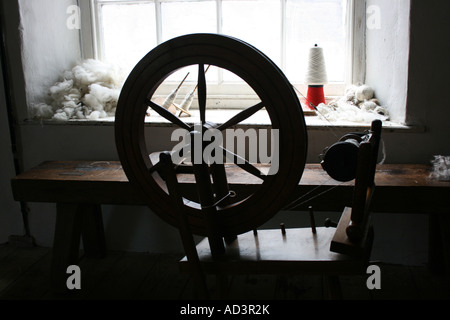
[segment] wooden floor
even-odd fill
[[[51,249],[38,247],[28,248],[18,248],[7,245],[0,245],[0,300],[7,300],[60,300],[115,300],[190,300],[194,299],[192,282],[189,276],[179,274],[177,262],[182,255],[170,254],[162,254],[109,252],[105,259],[81,259],[79,265],[82,273],[81,280],[81,289],[67,294],[56,294],[51,291],[49,284],[49,276],[51,257]],[[431,274],[426,267],[417,267],[381,264],[381,290],[368,290],[366,286],[367,276],[355,277],[341,277],[344,299],[372,300],[429,299],[450,299],[450,289],[446,277]],[[249,275],[233,277],[230,282],[229,297],[234,300],[317,300],[324,299],[323,278],[316,276],[261,276]],[[208,279],[211,292],[215,292],[215,278]]]

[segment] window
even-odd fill
[[[186,34],[200,32],[225,34],[239,38],[253,45],[262,51],[282,69],[290,81],[305,93],[303,78],[306,69],[309,50],[315,43],[324,48],[329,83],[326,89],[326,95],[342,95],[346,83],[356,82],[352,77],[354,69],[362,67],[361,58],[352,53],[361,51],[354,46],[363,47],[364,43],[355,38],[358,34],[354,29],[353,18],[356,4],[355,0],[80,0],[83,15],[90,13],[91,23],[84,23],[82,33],[84,58],[95,58],[108,61],[122,67],[126,73],[149,51],[159,44],[174,37]],[[211,69],[207,75],[207,80],[213,88],[211,92],[221,96],[229,93],[245,95],[250,94],[237,77],[227,71]],[[187,72],[179,72],[166,80],[173,85],[183,79]]]

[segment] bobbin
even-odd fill
[[[345,182],[353,180],[356,175],[357,160],[359,147],[362,142],[368,139],[367,133],[360,133],[356,132],[344,135],[339,141],[324,150],[321,163],[322,167],[328,174],[332,178],[338,181]]]

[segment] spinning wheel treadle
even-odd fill
[[[306,127],[300,102],[291,85],[282,72],[273,62],[262,53],[245,42],[226,36],[211,34],[193,34],[172,39],[160,45],[146,55],[135,67],[124,84],[117,107],[115,129],[116,143],[121,163],[130,182],[141,192],[150,208],[163,219],[174,226],[178,226],[176,208],[168,194],[166,183],[158,172],[158,163],[150,158],[146,147],[144,133],[146,111],[148,106],[175,125],[191,132],[195,129],[151,100],[155,92],[163,81],[174,72],[186,66],[198,66],[198,88],[197,95],[203,131],[209,128],[224,130],[241,122],[263,108],[267,110],[273,129],[279,129],[279,169],[274,175],[264,175],[254,166],[248,162],[239,166],[249,173],[259,176],[262,182],[252,194],[241,196],[233,203],[233,198],[227,200],[227,206],[216,206],[218,233],[224,236],[240,234],[258,227],[269,219],[286,204],[289,196],[300,180],[305,165],[307,149],[307,138]],[[261,101],[220,125],[207,123],[207,87],[204,70],[209,64],[232,72],[244,80],[255,92]],[[191,232],[200,235],[207,235],[201,206],[197,203],[188,200],[184,204]],[[215,189],[217,203],[222,197],[217,190],[226,188],[225,166],[214,167],[210,170],[217,175],[222,176],[220,186]],[[233,151],[224,149],[224,153],[234,156]]]

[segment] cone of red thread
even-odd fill
[[[307,98],[307,104],[309,108],[309,109],[314,110],[314,107],[318,106],[321,102],[322,103],[326,104],[325,100],[324,91],[324,86],[322,85],[309,85],[308,88],[307,95],[306,100]],[[313,106],[310,105],[312,104]]]
[[[309,54],[307,71],[305,77],[305,82],[308,86],[307,97],[307,103],[308,107],[312,110],[321,103],[326,104],[325,100],[324,91],[324,86],[327,82],[327,75],[324,56],[323,49],[316,44],[310,49]]]

